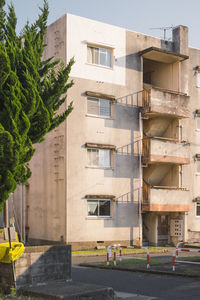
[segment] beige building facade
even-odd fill
[[[33,243],[69,243],[76,249],[93,248],[99,245],[106,245],[116,242],[123,244],[136,244],[163,245],[175,243],[179,240],[200,240],[200,85],[200,50],[188,47],[188,28],[180,25],[172,30],[172,41],[166,41],[114,26],[72,15],[67,14],[48,27],[45,41],[48,45],[43,58],[61,57],[66,64],[73,55],[76,60],[70,75],[75,84],[68,92],[68,101],[74,101],[74,110],[63,124],[47,136],[45,142],[36,146],[37,150],[30,164],[32,171],[32,177],[23,191],[24,207],[18,214],[23,211],[23,224],[26,238]],[[16,204],[20,198],[21,190],[14,194]]]

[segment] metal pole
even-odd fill
[[[7,228],[8,228],[9,224],[7,223],[9,223],[9,219],[8,206],[8,200],[7,200],[4,205],[4,211],[3,209],[4,215],[4,227]]]
[[[139,148],[139,182],[139,242],[141,246],[142,240],[142,175],[142,141],[143,135],[142,120],[142,116],[140,111],[139,114],[139,129],[140,133]]]
[[[15,266],[13,260],[11,260],[12,269],[12,273],[13,281],[14,288],[16,288],[16,281]],[[8,228],[8,233],[9,243],[10,251],[12,251],[11,237],[10,228],[9,226]]]

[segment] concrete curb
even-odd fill
[[[106,269],[122,271],[133,272],[139,272],[153,274],[165,275],[176,276],[186,277],[195,278],[200,278],[200,275],[190,275],[181,273],[173,272],[160,271],[156,270],[148,269],[139,269],[135,268],[133,269],[123,268],[115,267],[109,266],[111,267],[104,266],[100,266],[93,264],[82,263],[78,265],[84,267],[98,268],[101,269]]]

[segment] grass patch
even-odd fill
[[[145,259],[139,259],[133,258],[131,259],[125,259],[121,261],[117,260],[117,267],[128,268],[133,268],[142,267],[146,268],[147,264],[147,260]],[[150,258],[150,266],[153,265],[163,264],[164,262],[162,260]],[[102,266],[113,267],[114,265],[113,261],[112,260],[108,266],[106,261],[97,265]]]
[[[107,249],[102,249],[104,250],[93,250],[77,251],[72,251],[72,255],[75,254],[75,255],[80,254],[80,255],[83,254],[91,254],[89,255],[95,254],[93,255],[98,254],[105,254],[107,253]],[[122,254],[131,253],[139,253],[144,254],[142,253],[146,254],[146,250],[144,249],[122,249]],[[152,248],[148,248],[150,252],[156,252],[154,251],[163,252],[164,249],[162,248],[150,247]],[[112,251],[113,253],[113,248]]]
[[[36,298],[34,297],[19,295],[19,297],[16,293],[16,289],[15,288],[11,288],[11,294],[7,295],[5,295],[2,291],[1,289],[0,292],[0,300],[16,300],[14,299],[19,300],[33,300]],[[36,299],[40,300],[43,298],[38,298]]]
[[[200,277],[200,270],[185,270],[182,272],[186,275],[192,276],[196,276]]]

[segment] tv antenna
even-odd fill
[[[170,26],[166,27],[161,27],[151,28],[149,29],[156,30],[163,30],[164,32],[164,40],[166,40],[166,34],[167,30],[170,30],[174,28],[174,26]]]

